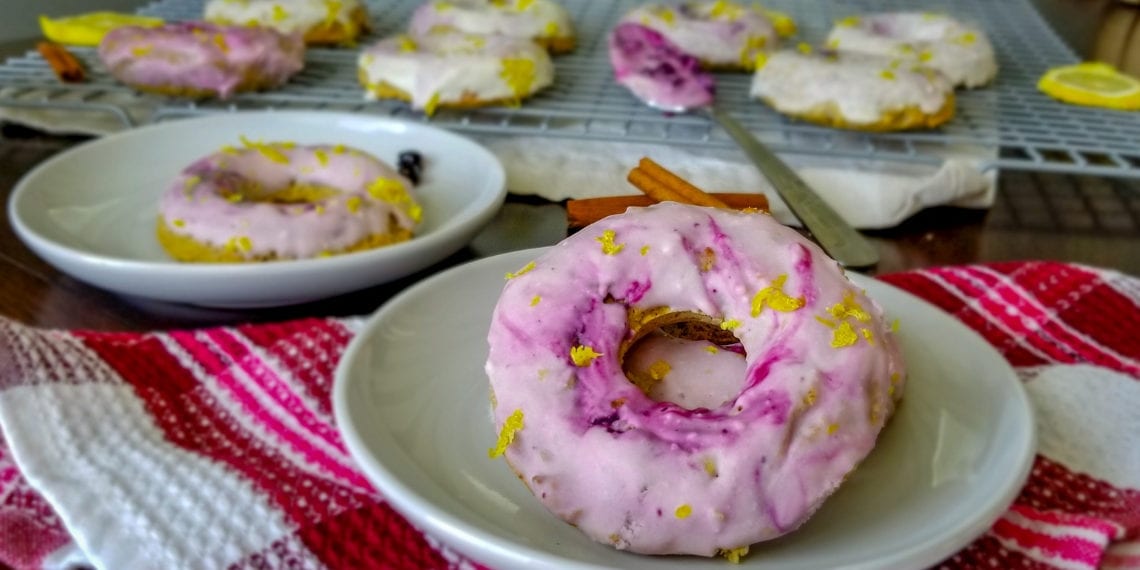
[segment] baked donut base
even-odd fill
[[[306,30],[304,37],[304,43],[311,45],[352,45],[361,34],[370,30],[371,26],[367,10],[362,6],[358,6],[349,14],[349,23],[337,21],[329,22],[323,22]]]
[[[263,262],[285,259],[274,253],[263,254],[248,258],[240,252],[202,242],[186,235],[175,232],[167,223],[161,214],[157,219],[156,230],[157,239],[166,252],[175,259],[183,262],[222,263]],[[332,255],[361,251],[409,240],[412,236],[412,231],[398,228],[396,231],[386,234],[374,234],[344,249],[328,252]]]
[[[850,121],[840,113],[837,105],[833,103],[819,105],[803,112],[792,113],[783,111],[767,98],[761,98],[765,103],[784,115],[820,125],[836,128],[872,132],[882,132],[934,128],[948,122],[955,115],[955,99],[953,94],[948,94],[944,105],[933,113],[925,113],[917,106],[911,105],[886,111],[882,113],[877,121],[869,123],[858,123]]]
[[[218,91],[214,89],[205,89],[185,86],[169,85],[153,85],[124,81],[125,84],[139,91],[167,96],[194,99],[205,99],[213,97],[219,97]],[[282,84],[278,79],[263,76],[255,70],[250,70],[244,75],[231,94],[277,88]]]

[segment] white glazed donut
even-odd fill
[[[757,7],[747,6],[724,0],[704,0],[674,4],[646,4],[636,8],[622,17],[618,23],[637,23],[654,29],[683,51],[697,58],[704,66],[717,69],[753,69],[756,54],[776,47],[780,37],[777,26],[765,11]],[[784,17],[783,22],[791,22]]]
[[[553,83],[554,67],[546,51],[530,40],[496,35],[487,36],[444,31],[418,36],[400,35],[384,39],[362,52],[359,58],[359,77],[370,98],[394,98],[409,101],[413,107],[431,114],[437,107],[471,107],[499,104],[514,104]]]
[[[916,63],[941,71],[954,85],[972,88],[987,84],[995,77],[998,70],[994,50],[986,34],[979,28],[965,24],[947,15],[907,12],[897,12],[850,17],[838,22],[829,35],[826,44],[829,49],[845,52],[857,52],[878,55],[894,59],[900,59],[909,64]]]
[[[411,193],[409,182],[384,162],[362,151],[339,145],[304,146],[288,142],[256,142],[243,140],[244,147],[228,147],[200,159],[185,168],[160,200],[157,234],[160,242],[172,257],[181,261],[235,262],[309,258],[366,249],[409,239],[423,212]]]
[[[886,131],[936,127],[953,118],[955,102],[952,84],[938,72],[929,69],[901,64],[898,60],[853,53],[825,54],[803,53],[788,50],[772,54],[758,64],[751,87],[751,95],[764,101],[781,113],[807,121],[834,127],[873,131]]]
[[[565,8],[551,0],[439,0],[426,2],[414,11],[407,29],[413,35],[423,35],[444,29],[476,34],[492,34],[531,39],[554,53],[564,53],[572,51],[576,45],[575,27]]]
[[[205,6],[204,17],[207,21],[221,24],[256,25],[272,28],[287,34],[301,34],[307,44],[344,44],[354,42],[359,35],[369,29],[369,16],[362,0],[209,0]]]
[[[811,516],[871,449],[902,392],[906,372],[898,340],[877,306],[818,247],[769,216],[665,202],[608,217],[581,230],[510,275],[492,315],[486,368],[492,390],[493,419],[500,436],[490,455],[503,456],[538,500],[550,511],[601,543],[643,554],[723,555],[735,561],[753,544],[792,532]],[[744,362],[715,364],[713,368],[737,372],[718,397],[682,400],[694,407],[659,399],[670,392],[641,389],[622,372],[627,350],[660,325],[686,319],[707,325],[744,347]],[[654,363],[647,367],[658,380],[668,381],[668,366]],[[719,350],[703,341],[695,353]]]

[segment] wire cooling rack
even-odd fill
[[[949,153],[969,148],[989,168],[1066,172],[1140,178],[1140,114],[1063,105],[1035,90],[1036,81],[1047,68],[1079,60],[1026,0],[768,0],[764,5],[790,14],[800,26],[795,42],[821,43],[834,21],[848,15],[878,11],[914,9],[945,12],[984,27],[995,46],[1001,71],[991,87],[958,93],[958,113],[952,121],[938,130],[874,135],[825,128],[787,119],[748,97],[749,75],[718,73],[718,102],[779,152],[934,163]],[[195,102],[136,94],[107,75],[90,48],[74,50],[92,72],[89,83],[61,85],[36,52],[0,64],[0,106],[102,112],[126,126],[191,115],[249,109],[275,110],[321,109],[406,117],[469,133],[542,136],[673,144],[699,148],[735,148],[728,135],[699,116],[667,115],[645,107],[612,81],[606,53],[606,33],[620,16],[637,4],[638,0],[563,0],[578,26],[579,46],[574,53],[556,58],[556,84],[518,107],[497,107],[463,111],[443,110],[429,118],[395,101],[366,101],[356,78],[356,49],[309,49],[305,69],[280,90],[240,95],[229,101]],[[401,30],[419,0],[386,0],[368,3],[375,30],[361,44]],[[160,0],[139,11],[171,20],[192,20],[201,16],[203,0]]]

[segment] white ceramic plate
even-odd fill
[[[60,270],[93,285],[127,295],[209,306],[253,307],[292,304],[345,293],[402,277],[440,260],[464,246],[492,217],[505,199],[505,174],[499,161],[483,147],[463,137],[430,126],[367,115],[324,112],[242,112],[160,123],[105,137],[70,149],[36,167],[19,182],[9,201],[9,215],[16,233],[33,251]],[[398,152],[414,148],[425,157],[424,181],[415,189],[424,209],[423,225],[411,241],[386,247],[322,259],[242,264],[190,264],[176,262],[163,251],[154,234],[158,198],[186,165],[226,145],[237,145],[241,136],[263,141],[290,140],[302,144],[343,144],[362,149],[395,166]]]
[[[392,504],[418,526],[477,561],[496,567],[621,568],[727,568],[725,560],[694,557],[651,557],[625,553],[597,543],[546,512],[502,461],[486,457],[496,438],[490,419],[487,380],[483,371],[490,314],[504,283],[503,276],[532,260],[543,250],[526,250],[484,259],[443,272],[410,288],[381,308],[352,342],[338,368],[334,388],[334,410],[338,426],[357,462]],[[922,568],[942,560],[985,531],[1011,503],[1027,477],[1035,451],[1034,425],[1027,396],[1011,368],[982,338],[932,305],[881,282],[853,274],[853,279],[884,306],[889,315],[901,317],[903,345],[910,369],[905,399],[872,453],[842,487],[804,527],[781,539],[756,546],[740,567],[770,570],[841,568]]]

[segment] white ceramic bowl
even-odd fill
[[[18,184],[9,201],[9,216],[17,235],[37,254],[60,270],[93,285],[130,296],[210,306],[241,307],[285,305],[329,297],[389,281],[431,265],[463,247],[494,215],[506,196],[504,169],[495,156],[474,141],[434,127],[393,119],[354,114],[323,112],[238,112],[160,123],[94,140],[59,154],[28,173]],[[400,151],[413,149],[425,156],[424,182],[415,190],[424,208],[424,223],[411,241],[371,250],[319,259],[240,264],[200,264],[176,262],[164,252],[154,236],[158,198],[186,165],[227,145],[238,145],[241,136],[264,141],[290,140],[302,144],[343,144],[364,150],[393,165]]]
[[[542,252],[528,249],[474,262],[440,273],[406,290],[380,309],[350,345],[337,370],[333,395],[336,422],[353,456],[393,506],[420,527],[474,560],[498,568],[546,567],[569,568],[728,568],[724,559],[639,556],[596,543],[547,512],[501,460],[488,460],[487,451],[497,439],[490,417],[488,384],[483,367],[487,353],[486,332],[507,272],[517,270]],[[977,334],[931,305],[899,289],[859,275],[851,276],[893,316],[902,317],[902,344],[910,367],[904,401],[868,458],[805,526],[784,538],[756,545],[740,566],[768,570],[862,568],[922,568],[942,560],[984,532],[1012,502],[1027,477],[1035,452],[1034,425],[1028,400],[1019,380],[1005,360]]]

